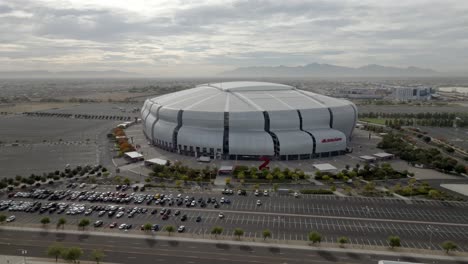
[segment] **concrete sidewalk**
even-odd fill
[[[210,238],[204,238],[192,236],[178,237],[174,236],[165,236],[163,232],[158,232],[156,236],[154,233],[140,234],[118,233],[108,233],[104,232],[71,230],[57,230],[54,229],[46,231],[52,233],[85,234],[98,236],[121,237],[148,239],[148,237],[152,237],[156,240],[177,241],[184,242],[194,242],[216,244],[221,242],[228,245],[237,246],[268,247],[275,247],[287,249],[293,249],[319,251],[335,252],[354,253],[372,255],[381,255],[397,257],[408,257],[421,258],[435,260],[444,260],[464,262],[468,262],[468,253],[459,252],[455,252],[448,255],[441,251],[428,250],[422,249],[400,248],[391,249],[387,247],[378,247],[358,246],[348,245],[344,247],[340,247],[336,244],[327,244],[323,243],[319,245],[310,245],[306,242],[287,243],[271,240],[264,241],[261,239],[257,241],[249,239],[233,240],[232,236],[226,237],[220,236],[216,239]],[[15,227],[2,226],[1,229],[35,232],[44,232],[45,230],[41,228]]]

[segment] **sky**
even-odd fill
[[[462,0],[351,0],[347,1],[323,0],[298,1],[294,0],[243,0],[239,1],[189,0],[151,1],[146,0],[0,0],[0,71],[35,70],[63,71],[90,70],[120,70],[158,77],[171,76],[208,76],[239,67],[254,66],[297,66],[316,62],[355,67],[373,64],[402,67],[413,66],[432,69],[443,72],[468,72],[468,1]]]

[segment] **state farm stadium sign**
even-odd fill
[[[322,139],[321,143],[326,143],[335,142],[342,141],[342,138],[337,138],[339,137],[335,138]]]

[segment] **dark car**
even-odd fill
[[[151,212],[151,214],[156,214],[157,213],[157,209],[153,209]]]
[[[196,218],[196,222],[201,222],[201,216],[199,216]]]
[[[162,217],[163,220],[166,220],[170,217],[166,214],[164,214]]]
[[[175,212],[175,216],[177,216],[181,213],[180,210],[178,210]]]
[[[158,231],[159,229],[159,225],[158,224],[154,224],[151,229],[153,231]]]
[[[181,217],[181,221],[186,221],[187,219],[187,215],[185,214]]]

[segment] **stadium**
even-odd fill
[[[264,155],[273,159],[288,160],[309,159],[313,158],[335,156],[346,152],[357,120],[357,107],[349,101],[333,98],[302,90],[287,85],[263,82],[224,82],[198,85],[194,88],[168,94],[146,100],[141,111],[144,133],[151,144],[163,149],[185,155],[198,157],[203,156],[219,159],[257,159]]]

